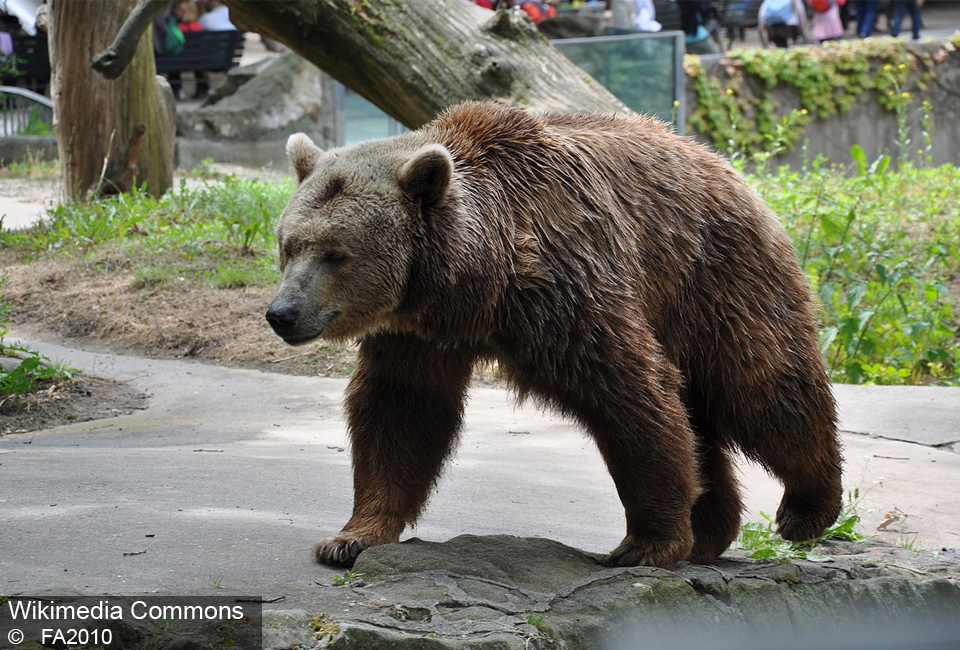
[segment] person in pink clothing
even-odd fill
[[[811,30],[811,36],[820,43],[831,40],[841,38],[845,32],[840,15],[840,7],[846,0],[806,0],[813,9],[813,16]]]

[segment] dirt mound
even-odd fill
[[[127,385],[94,377],[78,376],[66,381],[41,383],[36,389],[26,394],[17,394],[0,397],[0,415],[2,419],[0,426],[0,437],[48,429],[67,424],[126,415],[134,410],[146,408],[147,396]]]

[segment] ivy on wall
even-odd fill
[[[936,73],[937,65],[960,47],[960,32],[937,48],[917,46],[892,38],[829,42],[819,47],[732,50],[709,71],[697,56],[686,56],[684,63],[687,78],[697,94],[697,103],[686,120],[693,129],[709,137],[717,149],[753,154],[779,148],[794,149],[802,139],[804,126],[812,121],[848,112],[863,93],[873,93],[882,107],[892,111],[902,110],[912,101],[913,93],[923,92]],[[774,89],[792,88],[796,95],[796,106],[781,106],[774,100]]]

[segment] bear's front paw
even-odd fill
[[[324,539],[314,546],[314,557],[318,563],[339,567],[352,568],[359,554],[370,545],[365,542],[363,537],[342,533],[339,535]]]
[[[673,569],[678,561],[686,558],[690,553],[693,544],[692,539],[687,538],[676,540],[645,540],[628,535],[618,547],[608,555],[604,562],[605,566],[653,566],[666,569]]]

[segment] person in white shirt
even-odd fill
[[[648,32],[656,32],[661,31],[662,26],[655,18],[655,8],[652,0],[636,0],[635,9],[635,18],[633,23],[633,27],[638,30]]]
[[[218,0],[208,0],[207,5],[208,11],[201,16],[198,21],[203,29],[209,31],[226,31],[238,29],[230,22],[229,15],[229,9]]]

